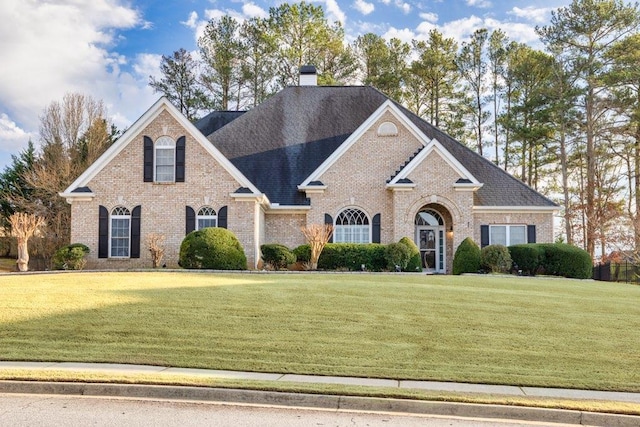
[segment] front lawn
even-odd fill
[[[634,391],[640,392],[640,287],[623,284],[555,279],[508,278],[488,276],[451,276],[348,274],[215,274],[180,272],[124,273],[85,273],[73,273],[0,276],[0,360],[83,361],[133,363],[239,370],[435,380]]]

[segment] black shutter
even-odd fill
[[[489,245],[489,226],[487,225],[481,225],[481,247],[484,247]]]
[[[196,229],[196,215],[194,209],[189,206],[186,206],[186,225],[185,234],[188,234]]]
[[[528,225],[527,228],[527,242],[530,243],[536,243],[536,225]]]
[[[176,182],[185,182],[185,140],[186,140],[185,136],[181,136],[176,143],[176,157],[175,174],[175,178]]]
[[[144,136],[144,182],[153,182],[153,172],[154,164],[153,166],[154,152],[154,145],[152,140],[149,136]]]
[[[99,236],[98,247],[98,258],[108,258],[109,236],[109,213],[106,207],[99,205],[99,228],[98,232]]]
[[[141,206],[139,205],[133,209],[131,219],[131,241],[130,258],[140,258],[140,240],[141,210]]]
[[[324,216],[324,223],[329,225],[333,225],[333,220],[331,216],[332,215],[326,214]],[[328,243],[333,243],[333,233],[329,239]]]
[[[227,229],[227,206],[224,206],[219,209],[218,214],[218,219],[217,224],[218,222],[218,227]]]
[[[372,224],[372,243],[381,243],[381,214],[379,213],[373,217]]]

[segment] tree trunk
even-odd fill
[[[28,255],[27,239],[19,238],[17,244],[18,248],[18,252],[17,267],[20,272],[24,272],[28,271],[29,253]]]
[[[568,244],[573,245],[573,239],[571,223],[570,206],[570,199],[568,183],[568,168],[567,161],[566,138],[565,122],[563,120],[560,131],[560,157],[561,165],[562,183],[564,199],[564,210],[565,230]]]

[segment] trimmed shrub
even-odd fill
[[[469,237],[466,237],[459,245],[455,252],[452,267],[452,273],[455,275],[466,273],[477,273],[480,269],[481,251],[477,244]]]
[[[67,245],[57,250],[52,259],[52,267],[56,270],[82,270],[86,263],[85,257],[90,251],[89,247],[80,243],[76,243]]]
[[[309,244],[303,244],[293,249],[293,251],[292,251],[296,257],[297,261],[302,263],[309,262],[311,257],[311,249]]]
[[[405,244],[397,243],[392,243],[385,246],[384,252],[387,263],[387,268],[391,271],[401,270],[405,270],[410,258],[411,254],[409,248]]]
[[[288,265],[296,262],[296,256],[287,246],[280,244],[265,244],[261,246],[262,258],[264,262],[270,265],[277,270],[282,269],[286,269]]]
[[[544,255],[544,251],[539,244],[532,243],[530,244],[521,244],[508,247],[515,269],[515,265],[524,275],[535,276],[540,267],[542,259]]]
[[[408,262],[404,270],[408,272],[422,272],[422,266],[419,248],[417,246],[412,240],[407,237],[404,237],[398,242],[408,247],[410,253],[410,257]]]
[[[373,271],[381,271],[385,269],[387,265],[385,254],[385,245],[379,244],[358,244],[335,243],[326,245],[318,261],[318,268],[328,270],[345,270],[360,271],[363,264],[366,270]]]
[[[508,273],[512,266],[512,260],[509,251],[505,245],[489,245],[481,249],[481,267],[484,269],[493,273]]]
[[[574,246],[562,243],[554,243],[552,244],[538,244],[544,252],[541,264],[545,274],[573,278],[584,279],[591,278],[593,274],[593,267],[592,260],[588,253],[584,250]]]
[[[212,227],[208,227],[203,229],[191,232],[183,240],[180,248],[179,263],[183,268],[192,269],[247,270],[247,260],[244,251],[237,238],[232,232],[224,228]]]

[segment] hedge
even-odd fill
[[[67,245],[57,250],[52,259],[52,265],[54,270],[82,270],[86,263],[85,257],[90,251],[89,247],[81,243],[76,243]]]
[[[481,249],[480,263],[482,268],[487,271],[494,273],[507,273],[511,270],[512,264],[512,260],[508,248],[503,245],[493,244],[495,245],[488,245]]]
[[[593,264],[590,255],[582,249],[568,244],[557,243],[540,245],[544,252],[544,256],[541,265],[545,274],[573,278],[583,279],[592,278],[593,274]]]
[[[541,267],[542,258],[544,257],[544,250],[540,244],[532,243],[528,244],[520,244],[508,247],[515,268],[521,271],[523,275],[534,276]]]
[[[318,269],[333,270],[346,269],[352,271],[358,271],[362,269],[363,264],[366,270],[373,271],[383,271],[387,266],[387,260],[385,256],[385,245],[376,243],[365,244],[329,243],[325,247],[319,258],[318,265]]]
[[[287,246],[280,244],[263,244],[261,246],[262,258],[265,263],[270,265],[277,270],[282,269],[286,269],[288,265],[296,262],[296,256]]]
[[[209,227],[199,230],[190,232],[183,240],[180,248],[179,259],[179,263],[183,268],[192,269],[247,270],[247,260],[243,249],[236,236],[230,231],[223,228]]]
[[[469,237],[466,237],[460,244],[456,250],[453,261],[452,268],[452,274],[457,275],[464,273],[477,273],[480,269],[480,265],[481,251],[477,244]]]
[[[412,240],[407,237],[404,237],[398,242],[407,246],[410,252],[410,258],[404,270],[408,272],[422,272],[422,265],[420,253],[419,249],[416,244]]]

